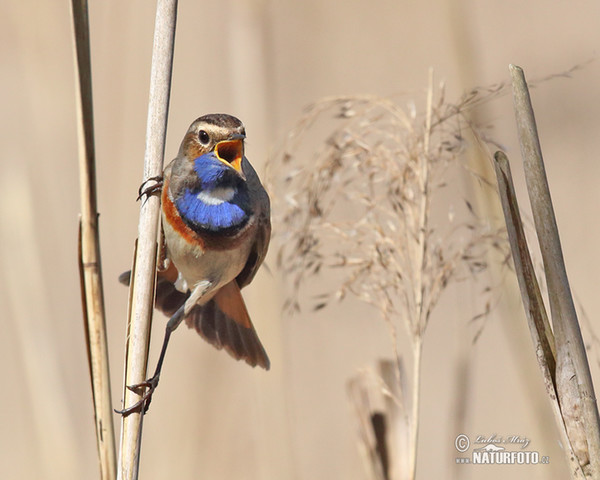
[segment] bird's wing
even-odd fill
[[[246,263],[239,275],[236,278],[239,287],[243,288],[251,282],[266,256],[270,240],[271,233],[270,212],[270,200],[255,171],[249,162],[245,158],[242,165],[245,174],[247,178],[248,186],[257,217],[257,226],[254,240]]]
[[[255,238],[246,263],[240,274],[236,278],[237,282],[240,288],[242,288],[249,284],[253,279],[260,266],[263,262],[267,252],[270,239],[271,229],[269,218],[260,217],[258,223]]]

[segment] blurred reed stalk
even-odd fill
[[[116,475],[116,458],[107,341],[101,265],[96,187],[92,89],[88,11],[87,0],[72,0],[72,7],[76,69],[76,94],[80,174],[81,210],[79,229],[79,262],[81,291],[88,360],[92,390],[98,452],[102,480],[113,480]]]
[[[127,385],[137,384],[145,381],[149,346],[151,321],[153,309],[160,213],[160,198],[152,195],[144,198],[141,202],[137,244],[132,272],[128,313],[124,384],[124,409],[142,399],[141,395],[128,389]],[[177,0],[158,0],[154,35],[144,165],[144,181],[162,175],[170,92],[176,23]],[[121,436],[118,478],[122,480],[133,480],[138,478],[144,405],[140,410],[122,417],[121,426]]]
[[[600,423],[591,374],[565,267],[559,235],[544,166],[539,139],[529,92],[523,71],[520,67],[510,65],[515,111],[527,187],[543,262],[552,319],[553,330],[550,326],[524,233],[508,160],[504,153],[498,151],[495,156],[495,166],[498,185],[518,280],[539,366],[541,371],[573,479],[600,479]]]
[[[498,229],[479,219],[469,201],[457,198],[454,205],[440,194],[454,184],[452,176],[468,171],[484,186],[491,185],[466,166],[463,153],[467,143],[462,133],[465,129],[473,132],[480,142],[485,143],[464,112],[504,91],[504,85],[470,91],[456,104],[446,101],[442,84],[435,89],[431,70],[427,89],[424,114],[411,102],[405,112],[393,100],[371,96],[336,97],[311,104],[290,135],[283,157],[270,161],[270,179],[279,179],[272,189],[275,193],[274,204],[280,204],[274,219],[281,225],[279,265],[292,280],[286,306],[292,312],[300,309],[299,295],[307,280],[327,269],[337,287],[325,292],[314,292],[317,310],[351,295],[375,307],[388,326],[394,355],[392,362],[381,362],[376,381],[363,382],[360,376],[349,383],[349,391],[360,419],[359,434],[370,463],[371,479],[415,479],[418,441],[421,359],[425,332],[432,313],[442,293],[452,281],[473,279],[488,269],[487,256],[491,248],[500,251],[503,263],[508,257],[503,228]],[[325,116],[332,126],[321,150],[307,163],[298,152],[310,142],[308,132],[315,133],[314,123]],[[403,323],[411,347],[412,373],[407,379],[398,347],[397,322]],[[492,288],[483,288],[484,313],[490,311]],[[381,410],[371,410],[376,395],[383,396]]]

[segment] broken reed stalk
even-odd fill
[[[369,480],[389,480],[396,477],[391,473],[390,456],[399,453],[408,453],[408,448],[398,442],[408,438],[405,434],[407,417],[403,404],[395,399],[403,400],[403,392],[397,383],[397,364],[391,360],[381,360],[379,364],[379,375],[371,370],[361,370],[347,382],[347,391],[351,406],[357,419],[359,446],[359,450],[363,457],[363,462],[366,468],[366,475]],[[400,468],[408,471],[409,459],[405,456],[393,466],[396,470]],[[401,431],[395,428],[397,422],[401,422]],[[385,391],[389,395],[381,395]]]
[[[545,271],[556,343],[556,384],[565,424],[575,451],[581,462],[582,449],[586,449],[591,468],[591,478],[598,478],[600,474],[600,423],[591,374],[567,275],[557,226],[547,180],[532,106],[523,70],[519,67],[511,65],[510,70],[512,78],[516,117],[527,186]],[[574,443],[575,435],[582,437]],[[576,408],[581,411],[568,411]]]
[[[113,480],[116,475],[116,458],[110,380],[100,253],[95,168],[95,154],[93,124],[93,112],[88,10],[86,0],[72,0],[72,11],[74,34],[76,81],[76,93],[81,203],[81,213],[79,225],[79,263],[81,292],[88,361],[91,383],[101,480]]]
[[[141,202],[137,245],[132,272],[125,361],[124,390],[124,409],[140,400],[140,395],[127,389],[127,385],[136,384],[145,381],[149,346],[151,321],[153,305],[160,209],[160,199],[156,196],[150,196]],[[177,0],[158,0],[154,35],[144,165],[144,181],[162,174],[173,60],[177,5]],[[122,480],[137,480],[143,418],[143,408],[139,411],[122,417],[120,453],[118,478]]]
[[[522,69],[511,64],[510,69],[512,79],[516,118],[528,191],[535,223],[538,240],[542,254],[554,329],[554,335],[550,329],[523,231],[507,158],[501,151],[495,157],[498,183],[516,270],[539,364],[570,465],[572,478],[600,478],[600,425],[591,375],[568,281],[543,161],[539,139],[528,89]]]
[[[563,446],[567,451],[567,458],[570,462],[572,479],[584,480],[585,476],[574,453],[562,418],[560,406],[557,396],[555,384],[556,352],[553,332],[550,327],[545,307],[526,239],[515,192],[508,158],[503,152],[497,151],[494,158],[499,193],[506,221],[508,237],[511,245],[516,274],[533,343],[536,356],[557,425]]]

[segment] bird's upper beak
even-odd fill
[[[245,179],[245,176],[242,170],[242,161],[244,154],[244,143],[245,136],[241,134],[235,134],[227,140],[217,143],[214,150],[217,157],[221,161],[234,169],[241,177]]]

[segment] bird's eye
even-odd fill
[[[210,139],[210,138],[207,132],[203,130],[200,130],[198,133],[198,137],[201,144],[206,145],[209,143]]]

